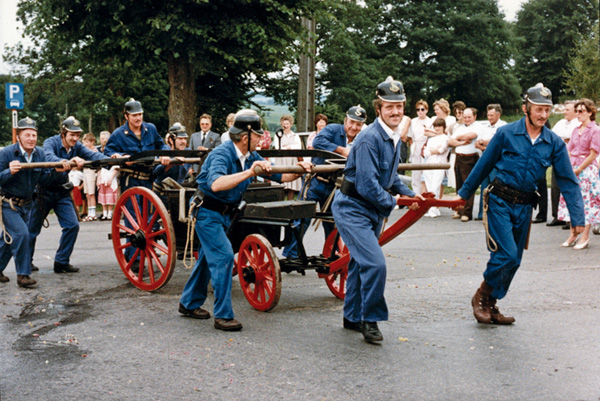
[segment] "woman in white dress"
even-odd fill
[[[425,134],[425,130],[431,128],[432,120],[427,116],[428,108],[428,103],[424,100],[419,100],[416,104],[417,117],[413,118],[411,124],[411,129],[409,135],[412,139],[410,163],[422,164],[425,160],[423,156],[423,148],[427,142],[428,137]],[[412,173],[412,190],[421,194],[424,190],[424,183],[422,183],[422,171],[418,170],[414,170]]]
[[[294,118],[290,115],[283,115],[280,120],[280,124],[283,131],[281,138],[276,134],[273,143],[273,148],[278,150],[295,149],[301,149],[302,147],[301,138],[290,129],[294,123]],[[287,199],[292,200],[295,194],[299,192],[301,188],[301,177],[293,181],[284,183]],[[294,166],[298,163],[299,159],[295,157],[278,157],[274,158],[269,158],[271,162],[276,165]]]

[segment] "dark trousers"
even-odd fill
[[[546,221],[547,217],[548,201],[548,196],[547,183],[545,175],[543,176],[545,177],[537,182],[537,190],[540,195],[538,206],[538,212],[535,219]]]
[[[456,160],[454,170],[455,171],[456,187],[457,191],[461,189],[468,176],[474,167],[479,158],[477,154],[470,155],[466,155],[456,154]],[[461,213],[462,216],[466,216],[470,219],[472,219],[473,215],[474,195],[472,195],[467,201]]]
[[[561,193],[555,176],[554,169],[552,169],[551,180],[551,211],[553,219],[557,219],[559,202]]]

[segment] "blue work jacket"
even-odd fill
[[[533,145],[527,130],[524,116],[522,119],[499,128],[479,160],[458,193],[464,199],[468,199],[495,167],[497,180],[510,187],[525,192],[533,192],[537,190],[537,182],[545,177],[547,168],[552,166],[560,189],[566,201],[571,217],[571,221],[574,226],[583,226],[585,222],[582,197],[577,178],[570,163],[569,156],[564,141],[547,127],[543,127],[540,135]]]
[[[343,124],[329,124],[320,131],[315,137],[313,141],[313,149],[326,150],[334,153],[338,146],[342,147],[346,147],[347,141],[345,130]],[[318,157],[312,158],[312,163],[316,165],[325,163],[325,159]]]
[[[264,160],[257,152],[253,151],[246,161],[246,165],[243,170],[240,161],[235,149],[235,145],[233,141],[227,141],[210,152],[202,166],[200,174],[198,175],[197,182],[201,191],[207,196],[217,199],[224,203],[233,204],[240,202],[243,194],[251,182],[251,178],[245,180],[232,189],[224,191],[213,192],[211,188],[213,182],[222,176],[238,173],[250,167],[254,161],[260,160]],[[281,181],[281,174],[274,174],[266,177],[271,180]]]
[[[127,122],[115,130],[110,136],[104,150],[105,155],[110,156],[116,153],[122,155],[133,155],[143,151],[154,150],[170,150],[169,146],[165,144],[163,140],[158,133],[155,126],[150,123],[143,122],[141,129],[142,133],[141,137],[141,141],[137,137],[130,129]]]
[[[25,199],[31,199],[35,188],[38,183],[45,182],[49,177],[50,169],[35,168],[33,169],[23,169],[12,176],[9,166],[10,162],[17,160],[23,163],[27,162],[26,157],[22,154],[18,143],[6,147],[0,151],[0,186],[2,194]],[[43,148],[36,146],[33,151],[31,162],[47,162],[60,161],[53,159],[48,159]]]
[[[167,178],[171,178],[179,183],[183,182],[191,165],[187,163],[180,165],[172,165],[170,169],[166,170],[166,166],[161,164],[156,166],[154,169],[153,174],[155,178],[155,182],[160,184],[163,180]],[[190,150],[190,148],[185,148],[185,150]]]
[[[344,171],[345,179],[354,183],[358,193],[377,209],[378,214],[383,217],[388,217],[396,205],[396,200],[392,194],[415,196],[414,192],[403,183],[397,173],[401,147],[399,142],[396,148],[393,141],[385,131],[377,119],[374,123],[358,135],[350,152]]]
[[[94,160],[108,159],[107,156],[99,152],[94,152],[85,147],[81,142],[77,142],[68,152],[63,145],[61,135],[59,134],[49,138],[44,141],[43,148],[47,156],[48,160],[55,159],[62,161],[63,160],[69,160],[75,157],[79,157],[87,161]],[[68,182],[68,171],[64,172],[60,172],[52,171],[52,177],[49,184],[58,183],[64,183]]]

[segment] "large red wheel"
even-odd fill
[[[339,269],[326,275],[320,276],[324,278],[328,287],[333,294],[340,299],[344,299],[345,295],[345,287],[348,274],[348,265],[346,263]],[[346,247],[336,229],[334,229],[327,238],[322,252],[324,257],[329,258],[333,255],[340,256],[349,252]]]
[[[237,264],[237,268],[240,284],[246,298],[253,308],[262,311],[268,311],[274,308],[278,303],[281,293],[281,274],[279,261],[270,243],[264,236],[257,234],[251,234],[245,238],[240,247]]]
[[[173,273],[176,261],[176,253],[175,236],[172,221],[163,203],[155,193],[145,187],[135,187],[129,189],[122,194],[116,205],[112,225],[112,237],[115,254],[118,262],[127,279],[137,288],[147,291],[157,290],[167,283]],[[128,261],[125,255],[126,249],[135,249],[133,256]],[[135,271],[137,261],[139,261],[139,270]]]

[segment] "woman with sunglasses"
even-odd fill
[[[589,99],[580,99],[575,106],[575,111],[578,119],[581,123],[580,127],[575,129],[567,146],[574,172],[579,177],[579,184],[584,201],[585,221],[585,228],[580,238],[572,228],[568,239],[560,246],[565,247],[573,246],[575,250],[581,250],[588,247],[590,239],[589,235],[591,226],[600,223],[600,182],[597,157],[600,152],[600,128],[595,122],[597,109],[593,101]],[[561,195],[559,206],[558,216],[559,220],[570,221],[570,216],[563,197]]]
[[[426,129],[431,129],[432,123],[432,119],[427,116],[428,108],[428,103],[424,100],[419,100],[416,104],[417,117],[413,118],[411,122],[411,128],[409,136],[412,140],[410,160],[410,163],[424,163],[423,150],[428,138],[425,133]],[[421,193],[425,191],[425,186],[421,179],[422,177],[422,170],[412,170],[412,188],[414,192]]]

